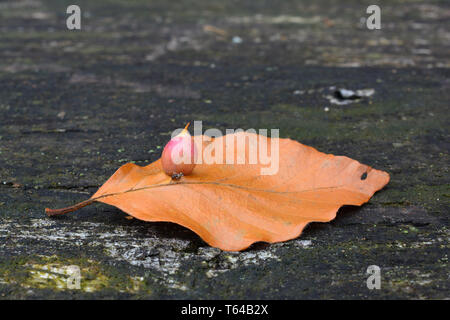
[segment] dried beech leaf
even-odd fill
[[[258,164],[216,164],[198,164],[191,175],[183,177],[175,182],[162,171],[160,159],[145,167],[129,163],[122,166],[111,177],[89,200],[68,208],[56,210],[47,209],[47,214],[54,215],[73,211],[96,201],[115,206],[135,218],[146,221],[164,221],[176,223],[194,231],[211,246],[230,251],[243,250],[255,242],[262,241],[273,243],[288,240],[298,237],[309,222],[327,222],[335,218],[337,210],[344,205],[360,205],[368,201],[374,193],[384,187],[389,181],[389,175],[385,172],[377,170],[344,156],[336,156],[320,152],[313,148],[289,139],[279,139],[279,172],[274,175],[260,175],[260,169],[265,166]],[[224,136],[207,143],[217,147],[225,145]],[[252,133],[234,133],[232,139],[242,134],[251,141]],[[246,144],[245,159],[249,158],[248,145]]]

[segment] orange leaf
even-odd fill
[[[260,169],[266,166],[259,164],[249,164],[249,143],[245,144],[245,164],[197,164],[192,174],[174,181],[162,171],[160,159],[145,167],[129,163],[122,166],[111,177],[90,199],[69,208],[54,210],[46,209],[47,215],[56,215],[73,211],[97,201],[118,207],[129,215],[144,221],[165,221],[179,224],[194,231],[211,246],[230,251],[243,250],[255,242],[262,241],[273,243],[284,241],[298,237],[309,222],[327,222],[335,218],[337,210],[344,205],[360,205],[368,201],[373,194],[385,186],[389,181],[389,175],[385,172],[373,169],[347,157],[327,154],[289,139],[278,139],[279,147],[279,171],[273,175],[260,175]],[[202,143],[203,149],[213,147],[217,153],[226,143],[225,139],[235,139],[245,137],[249,142],[259,135],[248,133],[236,133]],[[233,151],[237,151],[237,143],[234,143]],[[227,146],[223,150],[224,160]],[[267,153],[275,152],[270,149]]]

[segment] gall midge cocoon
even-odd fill
[[[181,133],[169,141],[164,148],[161,157],[162,167],[165,173],[170,176],[178,175],[180,174],[187,175],[191,174],[195,166],[195,162],[197,154],[194,140],[187,130],[188,124]]]

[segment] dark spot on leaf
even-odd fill
[[[174,180],[178,180],[182,178],[180,177],[183,177],[183,173],[174,173],[171,178]]]

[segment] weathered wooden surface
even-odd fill
[[[361,19],[371,1],[181,1],[76,1],[83,11],[82,31],[67,31],[65,8],[74,1],[48,0],[0,1],[0,298],[275,298],[448,298],[449,115],[449,4],[444,1],[382,1],[382,31],[368,31]],[[391,183],[362,208],[343,208],[331,224],[310,224],[299,239],[275,245],[259,244],[242,253],[227,253],[207,246],[191,231],[170,223],[148,223],[125,219],[125,214],[115,208],[98,204],[53,220],[44,215],[44,207],[64,207],[86,199],[121,165],[132,160],[141,166],[157,159],[170,131],[192,120],[203,120],[205,128],[280,128],[280,133],[326,152],[345,155],[391,173]],[[351,89],[373,88],[376,92],[369,98],[347,105],[332,104],[333,87]],[[70,264],[81,267],[81,290],[67,290],[62,270]],[[381,290],[370,290],[365,286],[369,264],[381,267]]]

